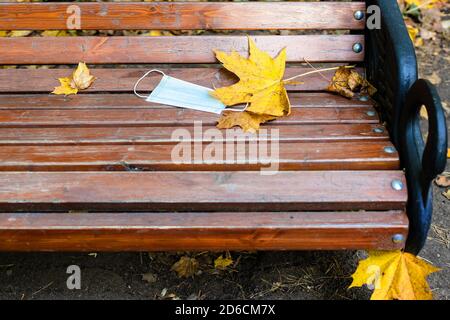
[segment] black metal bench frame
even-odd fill
[[[425,244],[432,217],[432,180],[445,169],[447,158],[447,148],[448,142],[446,120],[439,96],[436,89],[429,81],[418,79],[418,71],[415,51],[406,29],[402,15],[396,1],[374,0],[366,0],[367,6],[376,5],[381,8],[381,29],[367,30],[366,35],[366,65],[368,78],[379,91],[374,98],[382,108],[381,113],[388,126],[393,143],[400,152],[402,166],[406,172],[408,187],[408,203],[407,210],[410,226],[405,250],[414,254],[418,254]],[[427,108],[429,119],[428,139],[425,144],[421,133],[419,111],[423,104]]]

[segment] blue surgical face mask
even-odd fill
[[[138,97],[145,98],[147,102],[152,102],[179,107],[220,114],[226,107],[222,102],[211,95],[212,89],[204,87],[168,76],[159,70],[150,70],[142,77],[137,81],[134,87],[134,92]],[[158,85],[149,96],[142,96],[136,92],[138,84],[151,72],[158,72],[164,76]]]

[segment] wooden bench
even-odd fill
[[[81,11],[81,30],[232,30],[236,33],[164,36],[6,37],[0,38],[0,65],[51,65],[47,68],[0,68],[0,251],[232,250],[341,249],[406,249],[416,253],[422,246],[429,226],[430,204],[429,187],[431,179],[442,169],[442,148],[446,147],[445,123],[438,98],[429,83],[419,81],[408,99],[407,92],[417,79],[415,56],[395,1],[348,2],[234,2],[48,3],[0,3],[0,30],[67,30],[68,7],[75,4]],[[292,115],[265,125],[264,129],[279,129],[279,174],[261,175],[262,163],[239,163],[227,161],[212,165],[202,161],[186,164],[174,164],[170,155],[175,143],[171,137],[175,129],[184,128],[192,132],[195,121],[202,121],[203,131],[214,128],[218,117],[211,114],[149,103],[132,95],[133,85],[145,71],[156,66],[171,76],[209,87],[228,85],[238,80],[218,65],[212,49],[248,54],[247,34],[260,29],[303,31],[284,35],[251,35],[259,47],[273,55],[286,46],[288,59],[286,77],[310,70],[304,60],[324,66],[354,64],[380,90],[374,100],[358,97],[350,100],[325,91],[333,75],[332,71],[305,78],[305,83],[287,87],[293,110]],[[90,88],[72,96],[49,95],[59,78],[70,75],[71,70],[58,65],[72,65],[85,61],[98,79]],[[430,165],[422,170],[419,142],[410,145],[405,139],[421,139],[408,133],[416,131],[417,107],[426,103],[430,116],[429,146],[424,161]],[[378,4],[382,10],[382,29],[366,30],[366,5]],[[151,74],[141,87],[151,91],[157,84],[160,76]],[[261,136],[239,133],[238,139],[260,140]],[[336,33],[332,30],[351,30]]]

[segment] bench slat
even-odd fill
[[[35,94],[4,94],[0,96],[0,110],[56,110],[77,109],[81,110],[92,109],[166,109],[169,107],[159,104],[151,103],[147,102],[143,99],[137,97],[133,94],[82,94],[65,96],[61,95]],[[358,99],[349,99],[336,95],[330,93],[316,92],[311,93],[307,92],[302,93],[290,92],[289,97],[291,104],[293,108],[343,108],[365,107],[371,109],[374,103],[371,101],[361,101]]]
[[[25,93],[42,92],[48,93],[52,91],[54,87],[59,85],[58,78],[70,76],[73,71],[66,69],[0,69],[0,92],[21,92]],[[154,67],[144,67],[139,69],[133,68],[125,68],[119,69],[111,68],[107,69],[97,68],[91,70],[93,75],[97,78],[93,85],[81,93],[109,91],[107,92],[132,92],[134,85],[139,78],[145,73],[146,69]],[[238,78],[223,69],[213,68],[168,68],[161,67],[160,69],[168,75],[180,79],[207,87],[211,88],[216,87],[228,86],[238,81]],[[303,79],[304,84],[286,86],[288,91],[325,91],[334,75],[334,71],[328,71],[321,74],[313,74]],[[150,74],[139,86],[140,91],[144,93],[154,89],[161,79],[161,75],[157,74]],[[296,67],[288,67],[285,74],[286,78],[312,71],[312,68]],[[364,74],[364,69],[360,68],[355,69],[362,74]],[[24,85],[24,79],[26,79],[26,85]]]
[[[364,29],[364,19],[356,20],[352,14],[358,10],[365,10],[364,2],[348,3],[243,3],[166,3],[80,3],[76,4],[81,13],[80,29],[87,30],[132,30],[136,29],[183,30],[209,29],[213,30],[302,29]],[[63,30],[68,29],[67,22],[74,12],[70,7],[74,3],[36,3],[4,4],[0,3],[0,30],[47,30],[56,29]]]
[[[48,110],[0,110],[0,127],[25,127],[32,126],[36,127],[57,126],[163,126],[192,126],[196,120],[203,124],[212,126],[216,124],[220,116],[218,115],[187,109],[169,107],[154,109],[120,109]],[[375,109],[364,107],[354,107],[350,108],[294,108],[289,116],[277,119],[273,123],[278,125],[299,124],[326,124],[349,123],[379,123],[379,119],[376,115]],[[374,112],[375,116],[368,115],[369,111]]]
[[[217,63],[213,50],[220,50],[228,52],[235,50],[244,56],[248,55],[248,40],[246,36],[218,36],[132,37],[125,36],[123,37],[36,37],[14,38],[0,38],[0,48],[9,48],[0,54],[0,64],[74,64],[81,61],[94,64],[129,63]],[[364,52],[356,53],[351,49],[356,42],[364,43],[364,35],[294,35],[292,36],[258,36],[252,37],[260,48],[274,56],[283,48],[287,47],[287,61],[292,62],[302,62],[306,59],[311,62],[337,62],[364,61]]]
[[[398,153],[385,153],[384,148],[388,146],[393,147],[390,142],[383,142],[365,142],[360,144],[352,142],[287,143],[280,143],[279,148],[279,157],[274,154],[269,144],[266,156],[255,154],[250,157],[249,145],[236,148],[233,153],[236,159],[247,160],[240,164],[232,160],[227,160],[225,152],[221,157],[221,161],[214,164],[208,164],[201,156],[198,160],[194,156],[194,146],[189,146],[192,154],[192,162],[181,164],[174,164],[171,155],[174,146],[168,145],[109,145],[79,146],[3,146],[0,155],[0,171],[61,171],[140,170],[209,171],[233,171],[256,170],[269,165],[258,160],[270,159],[279,164],[279,170],[395,170],[400,168]],[[204,144],[199,154],[203,155],[209,144]],[[215,146],[225,149],[224,145],[216,142]]]
[[[262,212],[228,213],[142,213],[48,214],[42,213],[28,214],[0,213],[0,251],[85,251],[89,252],[110,251],[214,250],[271,250],[326,249],[330,250],[343,249],[360,249],[397,250],[402,248],[403,244],[395,244],[392,240],[393,234],[402,234],[406,238],[408,227],[408,221],[405,213],[401,211],[388,211],[384,212],[290,212],[266,213]]]
[[[70,127],[22,128],[0,128],[0,145],[10,145],[19,144],[36,145],[59,144],[142,144],[172,144],[176,143],[172,138],[172,133],[180,127]],[[380,125],[370,124],[323,124],[278,126],[273,124],[267,124],[263,127],[270,133],[270,129],[278,129],[280,142],[343,141],[351,141],[360,142],[376,140],[389,141],[389,136],[386,131],[379,133],[373,131]],[[256,136],[251,134],[244,134],[238,129],[237,134],[232,140],[239,141],[247,141],[254,140]],[[193,127],[186,127],[187,132],[194,137]],[[203,126],[203,132],[216,126]],[[211,142],[208,138],[204,136],[203,142]]]
[[[391,187],[392,180],[400,180],[406,185],[404,173],[400,171],[307,171],[279,172],[273,175],[263,175],[259,172],[247,172],[235,171],[233,172],[4,172],[0,173],[0,210],[8,212],[15,211],[63,211],[74,210],[109,211],[254,211],[377,210],[404,210],[407,197],[406,188],[398,192]]]

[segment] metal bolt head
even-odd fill
[[[356,53],[361,53],[363,50],[363,45],[360,43],[355,43],[353,46],[353,51]]]
[[[354,18],[357,20],[362,20],[364,17],[364,12],[359,10],[357,11],[355,11],[354,14]]]
[[[384,129],[380,127],[376,127],[378,128],[374,128],[373,131],[375,133],[383,133],[384,131]]]
[[[396,244],[403,243],[404,241],[404,236],[401,234],[395,234],[392,238],[392,242]]]
[[[384,151],[387,153],[392,154],[396,152],[394,151],[396,151],[394,147],[390,146],[388,146],[384,148]]]
[[[403,190],[404,186],[402,182],[398,180],[393,180],[391,184],[392,188],[397,191],[399,191]]]
[[[374,117],[376,114],[376,112],[371,110],[369,112],[368,110],[366,114],[371,117]]]
[[[362,96],[361,97],[360,95],[359,100],[365,102],[369,101],[369,97],[364,95]]]

